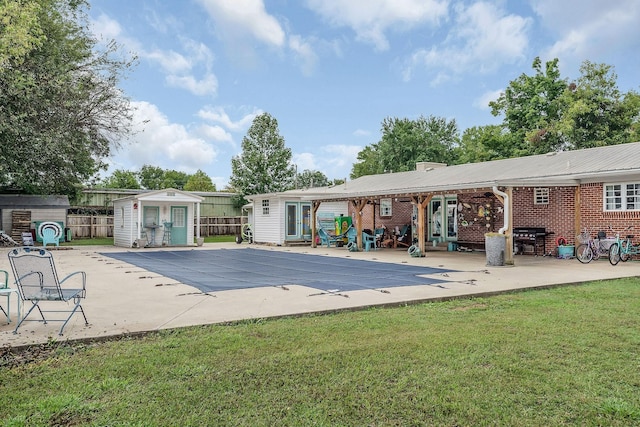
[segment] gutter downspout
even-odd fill
[[[504,221],[504,225],[498,231],[499,234],[504,234],[509,227],[510,221],[508,205],[509,207],[509,196],[505,193],[499,190],[497,186],[493,186],[492,189],[494,193],[500,196],[504,199],[504,218],[503,216]]]

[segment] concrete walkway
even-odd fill
[[[100,253],[123,252],[124,248],[79,246],[53,252],[60,277],[81,270],[87,272],[87,298],[82,304],[91,325],[85,326],[81,315],[75,314],[64,330],[64,337],[57,336],[61,323],[24,322],[17,334],[13,334],[16,316],[16,298],[12,297],[11,306],[12,323],[8,325],[0,312],[0,347],[45,343],[49,340],[68,340],[103,337],[188,326],[358,308],[437,300],[465,296],[481,296],[520,289],[545,287],[604,279],[640,276],[640,263],[634,261],[611,266],[607,260],[598,260],[584,266],[574,259],[567,260],[550,257],[516,256],[514,266],[487,267],[485,252],[459,252],[429,251],[423,258],[413,258],[404,250],[389,249],[367,252],[349,252],[345,248],[275,247],[231,243],[227,244],[206,244],[202,247],[185,248],[181,250],[200,250],[254,248],[267,251],[284,251],[435,267],[456,270],[452,273],[437,273],[437,277],[447,281],[439,285],[410,286],[328,293],[304,286],[294,285],[202,293],[195,288],[105,256]],[[0,269],[10,271],[7,255],[10,248],[0,248]],[[129,249],[147,251],[164,250],[159,249]],[[1,298],[0,303],[5,308],[6,299]],[[38,319],[32,312],[31,318]]]

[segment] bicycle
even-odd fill
[[[251,224],[247,223],[243,223],[245,224],[242,224],[240,234],[236,234],[236,244],[240,244],[244,241],[248,241],[249,243],[253,243],[253,233]]]
[[[589,232],[585,228],[582,233],[575,237],[579,244],[576,249],[576,257],[578,261],[584,264],[591,262],[593,260],[598,260],[601,256],[609,254],[609,248],[606,244],[606,233],[602,231],[598,232],[597,238],[592,238]]]
[[[640,244],[633,244],[632,240],[635,235],[626,235],[625,239],[620,239],[618,232],[616,235],[616,242],[611,245],[609,255],[610,264],[616,266],[620,261],[627,262],[632,256],[640,254]],[[632,229],[634,227],[629,226],[624,231]]]

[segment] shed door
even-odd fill
[[[171,245],[187,245],[187,207],[181,206],[173,206],[171,209],[171,217],[173,225],[171,232]]]

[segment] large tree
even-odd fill
[[[382,137],[379,142],[363,149],[358,155],[358,162],[353,166],[351,177],[356,178],[363,175],[390,172],[397,172],[415,170],[416,163],[424,161],[445,163],[449,164],[454,160],[453,151],[458,142],[458,129],[455,120],[448,120],[432,116],[426,117],[422,116],[414,120],[409,119],[387,118],[382,121]]]
[[[104,167],[103,159],[129,134],[132,114],[130,101],[118,88],[118,84],[135,61],[118,56],[120,47],[112,43],[102,50],[89,30],[85,10],[88,4],[82,0],[2,0],[0,10],[0,46],[5,46],[15,35],[18,44],[0,54],[0,187],[18,188],[28,193],[55,193],[72,195],[100,170]],[[24,7],[25,15],[15,15],[16,8]]]
[[[291,163],[292,155],[291,150],[285,146],[285,139],[280,135],[277,120],[268,113],[264,113],[256,116],[242,141],[242,152],[231,159],[232,173],[229,184],[238,191],[242,196],[284,191],[293,188],[295,174],[295,168]]]
[[[321,187],[329,185],[329,180],[325,174],[319,171],[315,170],[310,170],[306,169],[301,173],[297,174],[295,181],[296,188],[306,188]]]
[[[566,141],[555,127],[564,109],[563,94],[567,86],[566,80],[561,79],[557,58],[546,63],[543,71],[541,58],[535,58],[532,67],[536,73],[532,76],[523,74],[511,82],[497,100],[490,103],[493,116],[504,115],[503,125],[511,136],[510,153],[509,157],[517,157],[532,154],[544,153],[564,148]]]
[[[183,189],[186,191],[201,191],[212,192],[216,191],[216,187],[213,183],[210,177],[202,170],[198,170],[195,174],[190,175]]]
[[[604,64],[595,64],[585,60],[580,67],[581,75],[576,81],[570,84],[564,94],[563,100],[566,107],[557,126],[559,132],[566,136],[570,149],[577,149],[637,141],[638,135],[634,131],[637,127],[640,116],[640,96],[634,91],[630,91],[625,94],[621,93],[617,85],[617,76],[612,66]]]
[[[113,172],[110,176],[104,179],[102,184],[105,188],[120,189],[139,189],[141,188],[140,184],[138,180],[138,175],[136,172],[118,169]]]

